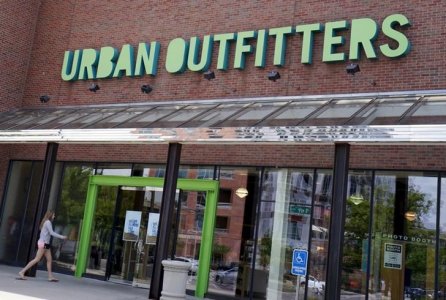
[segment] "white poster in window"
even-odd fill
[[[398,244],[390,243],[385,243],[384,246],[384,268],[397,269],[402,269],[402,254],[403,250],[402,245]]]
[[[146,244],[156,244],[156,239],[158,230],[160,214],[158,213],[149,213],[148,223],[147,227]]]
[[[126,215],[124,227],[123,240],[126,241],[137,241],[139,237],[140,224],[141,220],[141,211],[126,211]]]

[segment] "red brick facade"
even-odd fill
[[[75,105],[180,100],[283,96],[443,89],[446,81],[446,70],[444,63],[446,42],[444,21],[445,1],[396,1],[383,3],[379,1],[214,1],[208,2],[198,1],[150,2],[138,0],[126,1],[20,1],[2,1],[0,5],[1,16],[0,49],[2,71],[0,77],[0,111],[20,107],[48,107],[62,105]],[[285,67],[279,68],[282,78],[274,83],[266,78],[267,71],[274,69],[272,58],[274,38],[269,39],[266,68],[254,68],[254,55],[247,55],[245,70],[233,70],[234,42],[231,46],[228,71],[216,71],[216,79],[211,81],[203,80],[201,73],[187,71],[182,74],[170,74],[164,69],[168,42],[178,36],[187,40],[193,36],[202,37],[207,34],[227,33],[297,25],[369,17],[380,25],[385,17],[396,13],[404,14],[410,21],[412,26],[400,30],[408,37],[412,46],[407,56],[395,59],[386,58],[378,51],[378,60],[360,59],[361,72],[354,76],[345,73],[345,62],[322,63],[323,32],[315,35],[313,65],[300,64],[302,37],[297,34],[288,38]],[[159,41],[161,45],[158,74],[153,77],[96,80],[101,88],[96,94],[88,90],[91,81],[64,82],[60,76],[64,51],[89,48],[99,49],[104,46],[120,47],[127,43],[136,47],[139,42]],[[183,145],[182,164],[223,164],[227,165],[309,167],[331,168],[334,151],[333,145],[255,145]],[[418,145],[414,146],[364,146],[352,145],[351,168],[386,168],[444,170],[446,166],[443,146]],[[58,160],[165,163],[167,145],[78,145],[66,144],[59,147]],[[26,145],[0,145],[2,155],[0,181],[5,176],[8,159],[44,159],[45,144]],[[345,46],[339,47],[336,51],[348,53],[349,30],[344,30]],[[153,92],[147,95],[140,92],[140,86],[147,83],[153,86]],[[392,43],[381,32],[375,44]],[[43,104],[37,99],[43,94],[51,96],[50,102]],[[215,46],[211,69],[216,69],[217,46]]]

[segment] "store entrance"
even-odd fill
[[[163,178],[96,175],[90,176],[89,185],[79,239],[79,246],[76,253],[75,276],[97,277],[104,280],[117,281],[143,287],[148,286],[151,280],[156,245],[156,239],[158,232],[158,222],[161,214],[161,204],[164,182]],[[198,264],[196,274],[195,296],[203,297],[208,288],[211,257],[219,187],[219,182],[215,180],[199,179],[185,179],[179,178],[177,182],[177,192],[174,201],[174,215],[170,235],[169,248],[170,258],[174,258],[176,251],[176,246],[181,208],[180,191],[204,192],[204,204],[203,226],[200,237]]]
[[[111,187],[101,186],[99,190],[96,213],[94,217],[89,260],[85,276],[99,277],[103,279],[135,286],[148,288],[151,280],[156,242],[157,227],[160,212],[162,195],[162,188],[152,187],[137,187],[125,186]],[[174,202],[178,203],[178,192]]]

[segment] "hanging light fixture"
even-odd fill
[[[237,196],[243,199],[243,198],[247,197],[248,193],[248,190],[246,188],[240,187],[242,188],[238,188],[235,193],[236,193]]]
[[[405,216],[405,217],[407,220],[412,222],[413,221],[417,218],[417,216],[416,212],[411,211],[407,211],[404,216]]]

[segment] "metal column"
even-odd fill
[[[329,240],[328,261],[327,269],[326,288],[325,299],[329,300],[334,299],[340,299],[341,277],[341,268],[343,252],[344,230],[346,211],[346,202],[348,177],[349,155],[350,145],[345,143],[335,144],[334,174],[333,177],[332,206]]]
[[[30,246],[28,250],[27,257],[27,262],[34,258],[36,243],[38,239],[39,228],[42,217],[43,217],[48,206],[49,195],[55,166],[58,148],[58,143],[48,143],[47,146],[44,164],[42,177],[40,185],[39,196],[37,203],[37,208],[34,217],[34,224],[32,230],[31,241]],[[36,265],[27,271],[26,276],[35,277],[36,273],[37,266]]]
[[[167,163],[165,175],[159,225],[155,253],[155,259],[153,269],[153,274],[151,279],[149,299],[159,299],[161,295],[163,281],[162,260],[167,259],[169,249],[168,249],[170,238],[170,233],[172,229],[173,213],[175,202],[175,198],[181,151],[181,144],[176,143],[169,144]]]

